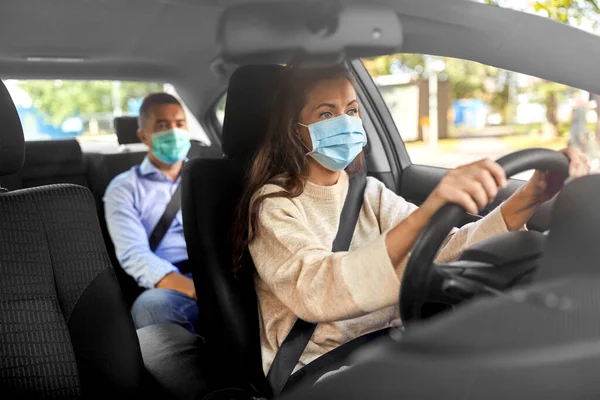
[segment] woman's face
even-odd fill
[[[324,80],[319,82],[312,87],[306,94],[306,103],[300,113],[299,122],[304,125],[309,125],[323,120],[333,118],[345,114],[352,116],[360,117],[359,108],[356,92],[352,84],[346,78],[336,78],[338,79]],[[307,148],[312,150],[312,144],[308,128],[298,125],[297,131]]]

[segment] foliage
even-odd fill
[[[586,25],[597,30],[600,26],[600,8],[598,4],[598,0],[535,0],[524,4],[525,7],[530,7],[538,14],[542,15],[555,21],[581,27]],[[532,100],[541,102],[541,96],[547,110],[546,115],[547,121],[559,131],[556,109],[560,101],[564,100],[570,91],[566,86],[551,82],[541,81],[536,86]],[[502,0],[486,0],[487,4],[502,6]]]
[[[394,55],[377,57],[363,60],[365,66],[372,76],[376,76],[387,75],[393,72],[395,68],[407,68],[416,72],[417,73],[423,72],[425,65],[424,55],[419,54],[396,54]]]
[[[580,24],[584,20],[588,21],[595,25],[599,22],[598,17],[600,14],[600,8],[597,0],[539,0],[534,3],[533,7],[536,12],[544,14],[549,18],[561,22],[576,25]]]
[[[489,102],[492,102],[494,95],[489,96],[495,89],[488,89],[491,87],[495,88],[498,81],[498,77],[499,69],[475,62],[449,58],[444,58],[446,65],[445,71],[448,76],[452,93],[454,98],[483,98]]]
[[[588,22],[597,27],[600,20],[600,8],[598,0],[531,0],[527,1],[523,0],[518,10],[522,11],[530,9],[536,13],[559,22],[574,25],[579,25],[584,21]],[[508,5],[505,0],[485,0],[485,3],[503,7]],[[514,7],[514,2],[510,4]]]
[[[504,116],[504,121],[510,121],[514,106],[514,98],[511,98],[511,82],[516,75],[512,72],[503,70],[470,61],[448,58],[443,58],[446,64],[445,71],[450,84],[451,97],[456,99],[465,98],[479,98],[485,101]],[[600,29],[600,0],[539,0],[527,1],[523,0],[519,6],[519,10],[537,13],[559,22],[592,29]],[[365,66],[373,76],[392,74],[399,65],[415,72],[417,76],[426,77],[427,71],[427,57],[419,54],[399,54],[364,60]],[[558,104],[567,98],[570,93],[570,88],[560,84],[540,80],[527,89],[531,101],[543,104],[548,108],[548,121],[558,128],[556,118],[556,108]],[[509,4],[506,0],[484,0],[487,4],[499,6],[516,6],[514,1]]]
[[[24,80],[18,82],[18,86],[27,92],[32,99],[34,104],[52,125],[58,126],[67,118],[74,115],[78,115],[113,112],[114,107],[113,100],[114,90],[112,81],[96,81]],[[130,82],[122,82],[117,92],[119,100],[119,107],[124,110],[128,109],[127,101],[132,98],[142,98],[150,93],[163,90],[163,85],[156,83]]]
[[[502,108],[507,102],[507,90],[504,84],[499,84],[501,71],[496,68],[475,62],[445,57],[441,57],[445,64],[443,75],[449,80],[451,97],[455,99],[470,98],[481,98],[493,105]],[[397,54],[390,56],[386,56],[363,60],[365,66],[372,76],[389,75],[396,68],[403,68],[412,72],[417,76],[423,78],[427,77],[427,61],[424,55],[418,54]]]

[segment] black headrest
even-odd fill
[[[12,175],[20,170],[24,161],[24,136],[21,123],[14,103],[5,85],[0,80],[0,176]]]
[[[272,112],[272,100],[285,67],[277,65],[247,65],[237,69],[231,76],[227,94],[225,113],[222,131],[222,149],[226,156],[233,159],[246,160],[254,154],[266,134],[269,118]]]
[[[113,122],[115,130],[118,140],[119,144],[125,144],[140,143],[141,141],[137,135],[138,129],[138,118],[130,116],[125,116],[123,117],[115,117]]]

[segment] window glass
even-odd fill
[[[600,0],[497,0],[470,0],[472,1],[528,13],[543,17],[578,28],[590,33],[596,34],[600,34]]]
[[[179,100],[183,107],[185,112],[189,131],[192,138],[201,142],[205,143],[206,145],[210,145],[210,140],[206,134],[204,130],[195,116],[188,107],[182,99],[177,92],[175,87],[170,84],[164,84],[164,91],[174,96]]]
[[[118,116],[130,115],[137,116],[144,97],[152,93],[164,91],[179,97],[172,85],[155,82],[49,80],[6,80],[4,82],[15,104],[22,123],[26,140],[56,140],[74,138],[82,142],[97,141],[117,142],[112,120]],[[197,120],[183,102],[192,138],[208,143],[208,139]]]
[[[597,114],[598,96],[571,87],[465,60],[416,54],[399,54],[362,60],[378,87],[388,107],[413,163],[418,164],[451,168],[486,157],[495,159],[517,150],[534,147],[561,149],[571,143],[579,147],[591,157],[593,168],[598,168],[597,157],[600,147],[600,124]],[[519,176],[523,178],[530,176],[530,172]]]
[[[225,115],[226,95],[225,94],[217,104],[215,108],[215,112],[217,120],[222,128],[223,124],[223,123]]]

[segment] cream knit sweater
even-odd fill
[[[264,200],[260,211],[257,236],[249,248],[257,270],[256,285],[259,304],[263,368],[266,375],[277,351],[297,318],[319,324],[295,369],[297,369],[350,340],[373,331],[400,324],[398,304],[400,284],[406,260],[394,268],[389,258],[385,241],[386,233],[418,208],[392,192],[376,179],[368,178],[363,204],[349,252],[332,253],[331,248],[339,226],[339,219],[348,189],[348,176],[343,172],[338,183],[332,186],[322,187],[308,182],[302,195],[294,199],[276,198]],[[506,232],[507,227],[498,208],[483,219],[454,232],[446,242],[437,259],[442,262],[454,259],[467,247],[490,236]],[[261,194],[282,191],[278,186],[268,185],[261,190]]]

